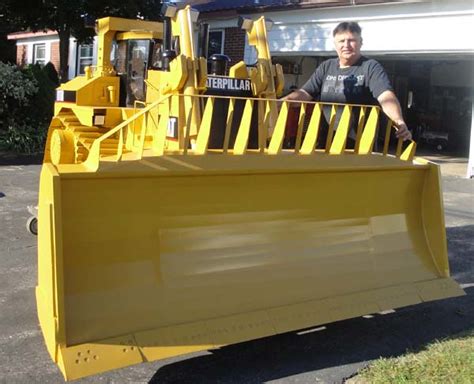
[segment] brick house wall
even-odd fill
[[[59,42],[52,42],[51,45],[50,57],[50,61],[54,66],[56,70],[59,74],[60,64],[59,44]]]
[[[224,45],[224,54],[228,55],[231,59],[230,66],[235,64],[240,61],[244,59],[245,40],[245,36],[246,32],[242,29],[237,27],[233,27],[231,28],[225,28]]]
[[[17,45],[16,57],[16,61],[17,65],[22,66],[26,65],[27,63],[27,53],[28,55],[27,49],[27,45]]]

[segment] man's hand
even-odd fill
[[[280,101],[312,101],[313,99],[311,95],[310,95],[305,91],[301,89],[297,89],[279,100]],[[290,108],[295,108],[300,106],[302,104],[298,103],[288,103]]]
[[[406,122],[400,121],[402,122],[395,122],[395,124],[398,129],[396,132],[396,136],[397,138],[401,138],[404,140],[403,141],[412,139],[412,135],[407,126],[405,123]]]

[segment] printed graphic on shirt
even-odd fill
[[[339,94],[343,94],[347,96],[361,95],[364,91],[364,83],[365,75],[362,74],[357,76],[353,74],[349,75],[344,75],[341,74],[337,75],[327,75],[323,83],[322,93]]]

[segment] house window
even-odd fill
[[[209,36],[208,55],[209,57],[214,54],[223,54],[224,52],[224,30],[215,30],[209,32]]]
[[[78,56],[77,75],[81,75],[85,74],[85,67],[90,66],[92,66],[93,62],[93,44],[83,44],[78,46]]]
[[[38,64],[42,66],[46,65],[46,48],[45,44],[34,44],[33,49],[33,64]]]

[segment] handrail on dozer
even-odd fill
[[[118,136],[119,142],[115,159],[121,160],[124,149],[125,137],[131,142],[139,141],[139,145],[128,145],[125,149],[136,153],[140,159],[146,150],[145,137],[152,137],[151,156],[165,155],[167,140],[166,134],[170,117],[171,102],[181,103],[186,98],[191,98],[193,108],[203,107],[202,117],[198,124],[198,133],[191,137],[189,127],[193,111],[189,110],[184,119],[182,154],[206,154],[209,148],[209,139],[213,130],[224,130],[224,139],[221,150],[225,153],[242,154],[252,151],[248,148],[250,130],[255,109],[259,109],[258,120],[258,152],[275,155],[282,151],[289,112],[292,104],[299,104],[297,135],[293,151],[303,155],[314,153],[320,135],[325,109],[329,117],[329,125],[325,142],[323,146],[324,152],[333,155],[347,153],[346,144],[354,118],[357,118],[355,145],[351,152],[360,155],[372,154],[380,126],[380,108],[376,106],[337,104],[333,103],[281,101],[271,99],[200,95],[182,95],[166,96],[148,105],[93,142],[87,161],[87,168],[97,170],[101,156],[100,145],[108,138]],[[403,141],[398,139],[395,156],[401,160],[412,161],[416,150],[416,143],[410,140],[403,150]],[[393,122],[388,118],[386,125],[382,153],[385,157],[389,154],[392,131],[397,129]],[[272,107],[276,102],[281,104],[274,127],[269,126],[269,117]],[[225,127],[213,124],[213,116],[217,113],[226,116]],[[237,103],[242,103],[241,118],[237,124],[233,118]],[[233,129],[236,133],[234,146],[230,149],[229,140]],[[137,121],[141,129],[135,129]]]
[[[38,286],[36,291],[39,319],[49,353],[68,380],[130,365],[184,354],[432,300],[462,295],[462,290],[449,276],[449,272],[439,166],[414,157],[415,143],[390,145],[393,122],[387,122],[381,153],[373,152],[379,128],[379,107],[355,106],[301,102],[294,148],[282,148],[291,103],[284,101],[275,117],[278,100],[196,95],[170,95],[144,107],[112,129],[77,132],[84,145],[80,157],[68,157],[69,163],[53,162],[46,155],[40,178],[38,247]],[[54,121],[58,140],[67,135],[61,124],[78,123],[65,112]],[[327,138],[321,136],[323,116],[330,117]],[[191,96],[191,111],[179,107]],[[348,137],[353,137],[353,148],[347,148]],[[199,108],[202,113],[192,114],[192,108]],[[62,159],[56,152],[51,158]]]

